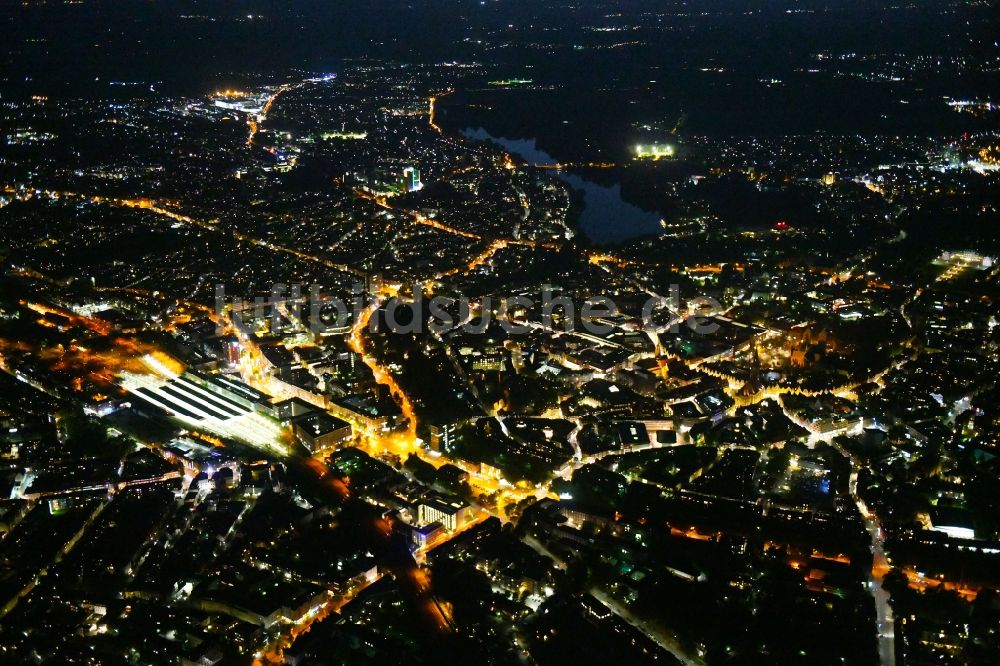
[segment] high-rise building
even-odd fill
[[[423,185],[421,181],[420,172],[417,167],[406,167],[403,172],[403,187],[406,192],[413,192],[421,189]]]
[[[429,443],[431,449],[438,452],[448,452],[453,446],[457,433],[458,428],[456,423],[449,423],[445,424],[434,424],[429,427],[430,440]]]

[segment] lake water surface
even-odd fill
[[[575,173],[555,171],[556,176],[572,187],[583,192],[583,208],[579,222],[581,230],[593,242],[599,244],[618,244],[634,238],[661,232],[660,215],[645,210],[622,199],[620,184],[609,186],[590,181]],[[492,142],[532,163],[541,164],[551,164],[559,161],[538,148],[535,139],[511,139],[493,136],[483,128],[467,128],[461,133],[468,138]]]

